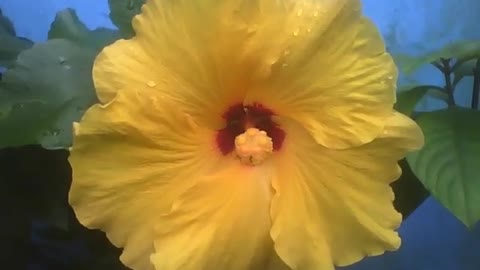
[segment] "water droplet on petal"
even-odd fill
[[[300,31],[298,28],[293,31],[293,36],[298,36],[299,35],[299,31]]]
[[[318,12],[316,9],[313,13],[313,17],[317,17],[318,16]]]
[[[302,16],[303,12],[303,9],[299,9],[297,12],[297,16],[299,17]]]
[[[307,28],[306,32],[307,31],[309,34],[311,32],[311,28]]]
[[[290,51],[289,50],[285,50],[284,53],[285,57],[286,56],[290,54]]]
[[[156,82],[152,81],[148,81],[147,84],[149,87],[155,87],[157,85]]]

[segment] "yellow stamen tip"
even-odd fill
[[[253,166],[261,164],[273,151],[273,146],[272,139],[268,136],[266,132],[255,128],[249,128],[242,134],[238,135],[235,139],[235,150],[236,154],[240,161],[244,164]]]

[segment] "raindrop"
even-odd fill
[[[307,31],[309,34],[311,32],[311,28],[307,28],[306,32]]]
[[[57,136],[60,134],[61,130],[59,129],[54,129],[47,133],[48,135]]]
[[[24,105],[23,103],[17,103],[19,104],[14,104],[12,108],[15,110],[23,109]]]
[[[135,4],[133,0],[129,0],[127,3],[127,9],[129,10],[133,10],[135,8]]]
[[[155,87],[157,85],[156,82],[152,81],[148,81],[147,84],[149,87]]]
[[[300,31],[298,28],[293,31],[293,36],[298,36],[299,35],[299,31]]]
[[[317,17],[318,16],[318,12],[316,9],[313,13],[313,17]]]
[[[58,59],[60,64],[62,65],[66,63],[67,59],[63,56],[59,56]]]
[[[299,9],[297,12],[297,16],[300,17],[301,17],[303,13],[303,9]]]

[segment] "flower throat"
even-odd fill
[[[226,126],[218,131],[216,138],[217,145],[222,154],[226,155],[235,150],[236,146],[235,142],[237,137],[250,129],[256,129],[265,132],[268,137],[271,138],[272,150],[277,151],[281,149],[285,136],[285,132],[280,128],[278,124],[273,121],[272,117],[274,114],[270,109],[266,108],[260,104],[256,104],[244,106],[245,105],[239,103],[228,108],[222,116],[222,117],[226,122]]]

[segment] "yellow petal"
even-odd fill
[[[136,90],[144,88],[146,86],[156,84],[157,75],[155,71],[157,69],[156,64],[145,52],[134,39],[130,40],[120,40],[109,46],[105,47],[95,60],[92,74],[98,98],[104,104],[109,102],[115,97],[118,90],[123,89],[129,89]]]
[[[159,221],[155,233],[155,246],[156,254],[151,257],[156,269],[169,270],[176,270],[180,269],[191,270],[211,269],[250,270],[266,269],[275,256],[269,233],[271,223],[269,212],[271,196],[271,170],[268,164],[255,167],[241,165],[235,158],[231,157],[217,164],[219,172],[200,178],[196,185],[183,194],[175,204],[171,213],[158,217]]]
[[[349,265],[360,260],[364,257],[382,254],[385,250],[397,250],[402,242],[396,231],[402,220],[401,215],[393,207],[394,194],[389,184],[399,177],[401,171],[397,163],[407,152],[420,147],[423,143],[423,136],[418,126],[411,120],[400,114],[395,113],[387,119],[387,124],[381,136],[370,143],[358,147],[345,150],[335,150],[326,148],[316,143],[309,133],[294,121],[283,120],[282,125],[288,133],[283,148],[274,165],[278,168],[273,180],[273,185],[276,192],[272,202],[272,213],[273,223],[271,233],[277,253],[292,269],[307,270],[334,270],[334,265],[341,266]]]
[[[159,92],[165,97],[173,100],[186,112],[209,126],[218,127],[223,121],[221,117],[230,106],[241,103],[248,89],[261,69],[262,61],[257,61],[257,55],[246,57],[242,54],[246,42],[251,34],[248,26],[242,24],[234,14],[241,1],[216,1],[212,0],[178,1],[151,0],[146,2],[141,13],[132,22],[137,35],[129,41],[121,40],[105,48],[95,61],[94,72],[95,83],[101,101],[109,100],[117,89],[135,89],[140,85],[148,85]],[[249,9],[249,4],[244,4],[244,9]]]
[[[222,122],[221,115],[231,106],[242,102],[247,92],[263,82],[270,77],[272,67],[284,54],[285,49],[296,42],[291,33],[304,22],[296,16],[298,10],[303,8],[307,12],[314,12],[309,7],[314,6],[322,19],[316,23],[318,32],[327,27],[341,5],[337,4],[346,0],[327,0],[319,4],[314,1],[270,0],[242,0],[222,1],[212,0],[176,1],[150,0],[143,6],[142,13],[134,18],[133,23],[136,34],[135,38],[127,41],[121,40],[104,49],[95,62],[94,73],[95,84],[100,98],[103,102],[110,100],[117,89],[136,89],[138,85],[150,85],[165,96],[175,100],[188,114],[217,128]]]
[[[69,196],[69,200],[79,221],[88,228],[104,230],[114,245],[124,248],[121,258],[122,262],[136,270],[153,269],[149,257],[153,252],[153,227],[159,216],[170,211],[174,200],[197,181],[195,176],[208,173],[214,166],[218,154],[214,140],[213,132],[200,128],[187,116],[170,104],[146,89],[138,92],[131,89],[127,91],[119,91],[114,99],[106,105],[96,105],[89,109],[75,129],[76,133],[69,160],[73,171],[73,180]]]
[[[93,77],[97,95],[100,101],[105,104],[112,100],[119,89],[126,91],[138,91],[146,88],[150,91],[154,91],[156,95],[168,100],[193,117],[204,126],[215,127],[220,126],[222,122],[221,113],[225,108],[225,104],[230,104],[231,102],[225,100],[203,97],[200,89],[207,87],[207,82],[200,82],[203,86],[186,80],[187,75],[181,76],[162,62],[160,57],[149,54],[142,46],[138,38],[135,37],[129,40],[120,40],[109,46],[105,47],[101,53],[96,58],[93,69]],[[197,71],[193,69],[190,70],[191,77],[194,77]]]
[[[296,119],[313,135],[317,142],[328,148],[342,149],[370,142],[381,132],[395,100],[395,87],[397,76],[397,71],[391,56],[386,53],[383,41],[376,27],[367,19],[363,17],[359,0],[343,0],[339,1],[301,1],[312,4],[290,10],[292,14],[296,14],[287,27],[280,24],[276,34],[288,37],[286,41],[278,45],[284,49],[284,55],[273,65],[271,77],[248,92],[247,103],[259,102],[279,114]],[[282,31],[281,27],[288,29],[288,33]]]

